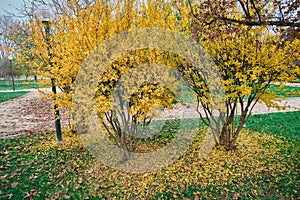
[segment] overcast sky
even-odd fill
[[[16,9],[14,8],[17,7],[19,8],[22,4],[23,1],[21,0],[0,0],[0,13],[1,15],[5,14],[4,10],[6,10],[10,12],[15,12]]]

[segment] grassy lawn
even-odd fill
[[[26,94],[30,92],[26,91],[21,91],[19,92],[0,92],[0,103],[6,101],[16,98],[17,98]]]
[[[299,97],[300,95],[300,87],[290,86],[284,86],[284,88],[280,88],[280,86],[278,85],[270,85],[270,91],[274,92],[279,95],[282,95],[286,97]]]
[[[276,136],[280,136],[289,139],[297,141],[299,141],[300,137],[300,111],[296,112],[274,113],[268,115],[262,114],[254,115],[250,117],[246,124],[246,127],[254,131],[265,132],[263,133],[271,134],[275,134]]]
[[[239,149],[228,153],[221,148],[215,148],[206,158],[199,158],[198,155],[205,127],[198,129],[198,136],[194,141],[189,150],[173,164],[160,170],[144,174],[130,174],[121,172],[105,166],[95,160],[84,147],[77,136],[64,131],[64,144],[56,144],[55,133],[49,132],[24,136],[14,139],[0,140],[0,199],[21,199],[25,198],[43,199],[47,198],[56,199],[99,199],[103,198],[128,199],[227,199],[295,199],[300,196],[299,179],[299,133],[300,112],[280,113],[254,116],[247,122],[247,128],[243,131],[239,140]],[[278,128],[278,124],[283,125]]]
[[[14,83],[15,84],[15,88],[16,90],[21,89],[25,89],[38,88],[40,87],[39,83],[35,82],[32,80],[15,80]],[[12,84],[11,80],[0,80],[0,90],[12,90]]]
[[[272,83],[269,87],[270,91],[273,92],[278,95],[282,95],[282,96],[287,98],[290,97],[300,97],[300,87],[292,86],[285,86],[282,88],[278,85],[272,85]],[[182,102],[188,103],[189,102],[195,102],[196,97],[193,95],[195,95],[192,91],[192,90],[185,86],[184,86],[181,91],[181,96],[177,98],[177,101]]]

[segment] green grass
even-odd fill
[[[0,199],[21,199],[25,198],[43,199],[47,198],[58,199],[99,199],[108,197],[119,199],[134,199],[134,194],[154,190],[164,184],[168,191],[158,191],[153,196],[147,196],[151,199],[193,199],[197,196],[206,199],[233,199],[237,196],[241,199],[287,199],[299,197],[299,157],[299,139],[300,111],[297,112],[279,113],[252,116],[247,123],[247,129],[254,131],[265,132],[280,138],[290,138],[281,142],[273,141],[260,141],[267,150],[274,145],[281,150],[270,157],[265,157],[265,154],[258,154],[258,157],[249,157],[249,163],[237,163],[215,163],[222,166],[221,170],[233,172],[244,165],[245,169],[258,170],[255,174],[247,177],[248,171],[241,175],[232,173],[228,174],[229,178],[228,182],[217,179],[213,180],[213,184],[205,185],[169,180],[160,181],[162,175],[168,173],[180,178],[180,169],[176,172],[169,171],[158,173],[144,191],[138,191],[142,183],[137,181],[134,174],[118,175],[116,171],[103,167],[102,171],[107,171],[99,179],[92,178],[86,172],[90,170],[95,158],[83,147],[78,138],[73,135],[64,132],[65,144],[55,144],[55,134],[51,132],[23,136],[13,139],[0,139]],[[125,196],[125,188],[133,185],[137,188],[131,197]],[[166,122],[163,131],[172,131],[176,123]],[[252,167],[252,163],[262,163],[264,170],[260,170]],[[188,120],[181,123],[188,123],[193,127],[197,126],[198,120]],[[271,170],[274,166],[283,164],[283,168]],[[190,165],[190,159],[182,166],[186,167]],[[123,181],[126,187],[119,184],[122,179],[129,181]],[[184,172],[190,168],[184,168]],[[200,165],[197,170],[202,169]],[[195,172],[191,169],[190,173]]]
[[[298,80],[293,81],[291,82],[300,83],[300,74],[298,77]]]
[[[21,89],[25,89],[38,88],[40,87],[39,83],[35,82],[32,80],[16,80],[14,81],[15,87],[16,90]],[[12,81],[10,80],[0,80],[0,90],[12,90]]]
[[[30,92],[26,91],[21,91],[19,92],[0,92],[0,103],[6,101],[16,98],[20,97]]]
[[[276,93],[277,95],[281,95],[284,97],[300,97],[300,87],[292,86],[285,86],[282,88],[281,89],[279,85],[272,85],[272,83],[269,87],[270,91]],[[194,103],[196,101],[196,97],[194,92],[189,88],[187,86],[183,86],[179,94],[181,95],[176,99],[176,103],[180,102],[184,104],[190,103]],[[247,97],[246,98],[247,100]]]
[[[282,163],[286,163],[284,169],[270,173],[263,171],[255,177],[245,177],[242,181],[232,177],[231,182],[224,185],[220,185],[216,184],[207,186],[192,184],[184,189],[179,188],[177,191],[169,192],[160,192],[150,199],[159,199],[163,200],[174,199],[174,195],[180,199],[193,199],[197,197],[201,197],[201,194],[205,194],[204,199],[222,199],[227,198],[231,199],[235,198],[242,199],[294,199],[286,196],[292,193],[297,193],[300,188],[299,182],[300,176],[299,172],[300,166],[299,154],[300,152],[300,111],[295,112],[277,113],[255,115],[250,117],[246,124],[248,129],[252,131],[256,131],[269,134],[281,139],[279,143],[274,142],[276,146],[280,149],[277,155],[274,151],[274,156],[264,164],[271,167]],[[272,144],[268,141],[261,141],[265,148],[269,148]],[[285,173],[285,167],[295,167],[292,173],[288,172]],[[264,155],[260,155],[258,162],[264,161]],[[276,180],[274,184],[270,184],[275,177]],[[248,195],[244,195],[245,191],[249,191]],[[226,197],[224,194],[222,190],[226,190]],[[254,186],[259,188],[258,192],[254,187]],[[253,189],[257,191],[256,193],[252,193]],[[234,171],[234,166],[230,170]],[[299,193],[296,197],[299,198]]]
[[[266,114],[258,114],[250,116],[246,124],[246,128],[252,131],[256,131],[274,135],[291,139],[296,141],[300,139],[300,111],[296,111],[292,112],[282,112]],[[194,129],[200,126],[205,126],[201,120],[197,119],[182,119],[175,122],[171,120],[167,121],[160,121],[165,125],[160,129],[162,130],[166,129],[171,132],[174,127],[174,125],[183,127],[181,128]],[[166,133],[163,130],[162,133]]]
[[[280,88],[280,86],[278,85],[270,85],[270,91],[274,92],[279,95],[283,95],[285,97],[299,97],[300,95],[300,87],[290,86],[284,86],[284,88]]]
[[[300,111],[295,111],[291,112],[282,112],[266,114],[258,114],[250,116],[246,124],[246,128],[252,131],[262,132],[265,133],[275,135],[275,136],[289,138],[295,141],[300,140]],[[194,129],[198,126],[206,126],[201,120],[197,119],[184,119],[182,120],[178,120],[177,123],[180,123],[180,126],[190,129]],[[173,128],[169,125],[175,122],[167,121],[165,125],[169,124],[168,130]]]
[[[270,134],[274,134],[277,136],[288,138],[292,140],[297,141],[299,142],[300,136],[300,111],[296,111],[294,112],[285,112],[266,114],[262,114],[252,115],[246,123],[246,127],[254,131],[257,131],[266,133]]]
[[[83,199],[80,197],[84,194],[82,189],[78,188],[77,186],[83,187],[90,183],[87,182],[80,184],[80,179],[84,178],[83,170],[87,168],[89,162],[93,160],[88,152],[81,146],[74,146],[67,148],[70,146],[55,146],[49,151],[42,151],[36,148],[36,145],[41,145],[46,144],[50,139],[48,133],[44,133],[39,135],[22,137],[15,139],[0,140],[1,145],[0,150],[1,157],[0,170],[0,187],[1,192],[0,199],[7,199],[11,194],[13,199],[22,199],[27,196],[33,196],[37,199],[53,198],[57,199],[64,198],[64,194],[70,193],[74,199]],[[64,193],[67,187],[69,192]],[[62,172],[66,172],[63,176]]]

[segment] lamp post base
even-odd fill
[[[60,119],[60,114],[58,108],[58,106],[55,102],[54,107],[55,123],[55,127],[56,131],[57,141],[60,142],[62,141],[62,133]],[[54,79],[51,79],[52,87],[52,91],[55,96],[57,93]]]

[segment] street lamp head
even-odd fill
[[[11,62],[13,58],[11,55],[10,56],[9,54],[8,58]]]
[[[51,18],[50,8],[46,5],[43,5],[38,8],[37,16],[40,21],[44,23],[46,23],[50,22]]]

